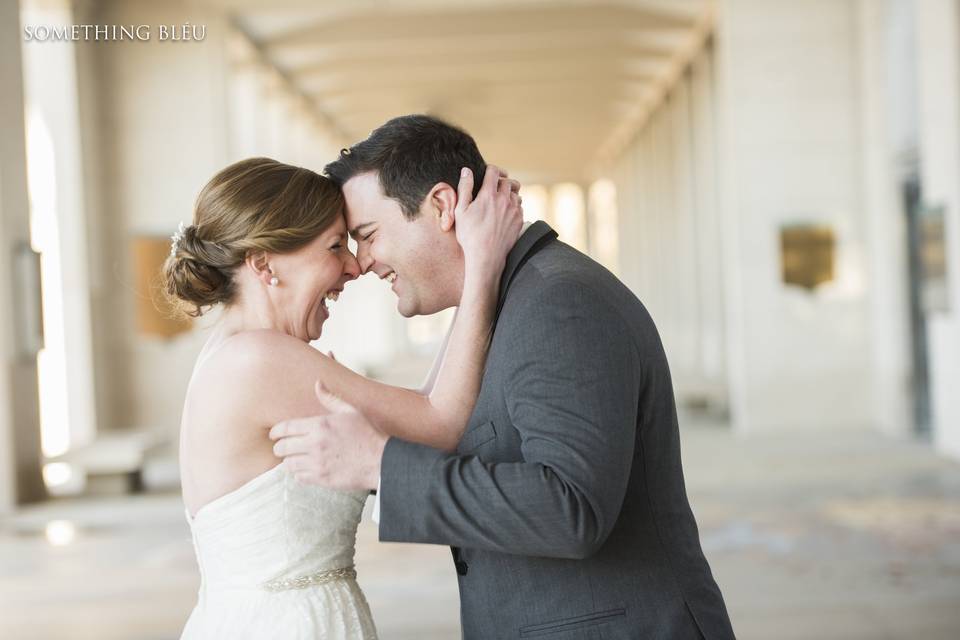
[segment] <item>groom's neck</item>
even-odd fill
[[[436,272],[436,285],[442,288],[442,292],[439,298],[442,302],[444,309],[458,306],[464,290],[464,277],[465,271],[462,253],[461,254],[449,257],[443,264],[442,268]]]

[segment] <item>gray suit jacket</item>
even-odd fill
[[[524,233],[509,256],[501,285],[501,304],[478,401],[455,455],[391,438],[382,456],[380,540],[453,545],[460,590],[463,637],[471,640],[547,637],[551,640],[734,638],[723,599],[701,550],[697,528],[684,488],[676,410],[668,365],[657,330],[641,302],[607,270],[557,239],[550,226],[538,221]]]

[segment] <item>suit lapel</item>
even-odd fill
[[[523,233],[507,257],[500,283],[497,308],[494,319],[494,330],[505,300],[506,295],[513,278],[523,264],[549,242],[559,236],[549,225],[542,221],[536,221]]]

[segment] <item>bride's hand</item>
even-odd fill
[[[482,186],[475,200],[472,196],[474,179],[470,169],[463,169],[458,187],[458,201],[455,210],[455,233],[464,253],[467,272],[485,278],[498,278],[503,269],[507,255],[519,237],[523,222],[522,200],[519,194],[519,183],[507,178],[506,173],[492,165],[488,165]]]

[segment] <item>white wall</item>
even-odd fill
[[[845,1],[727,0],[719,3],[715,37],[628,147],[615,169],[621,222],[621,266],[624,278],[651,310],[663,337],[680,397],[721,398],[729,404],[734,427],[741,432],[878,427],[895,434],[909,431],[909,371],[905,247],[894,163],[895,115],[889,112],[890,18],[880,3]],[[837,238],[834,280],[811,291],[785,285],[781,279],[780,227],[797,223],[827,224]]]
[[[720,3],[718,28],[721,148],[722,223],[731,234],[725,272],[732,372],[733,420],[738,431],[753,432],[800,428],[857,428],[872,424],[871,355],[867,290],[865,216],[862,177],[857,17],[855,3],[840,1],[729,0]],[[811,292],[784,286],[780,280],[779,226],[799,221],[831,225],[837,237],[836,280]]]
[[[167,341],[137,335],[134,320],[135,298],[130,243],[137,234],[171,235],[180,220],[191,220],[193,200],[205,180],[228,163],[228,150],[225,41],[229,26],[225,16],[192,3],[111,2],[96,5],[90,20],[103,24],[206,24],[206,41],[185,43],[161,42],[155,37],[148,42],[90,43],[81,59],[87,67],[79,75],[96,81],[98,119],[87,124],[96,127],[97,162],[102,166],[98,185],[101,208],[94,220],[95,234],[100,239],[95,292],[98,383],[106,390],[101,396],[100,426],[106,429],[153,428],[175,430],[178,426],[184,391],[203,333]]]

